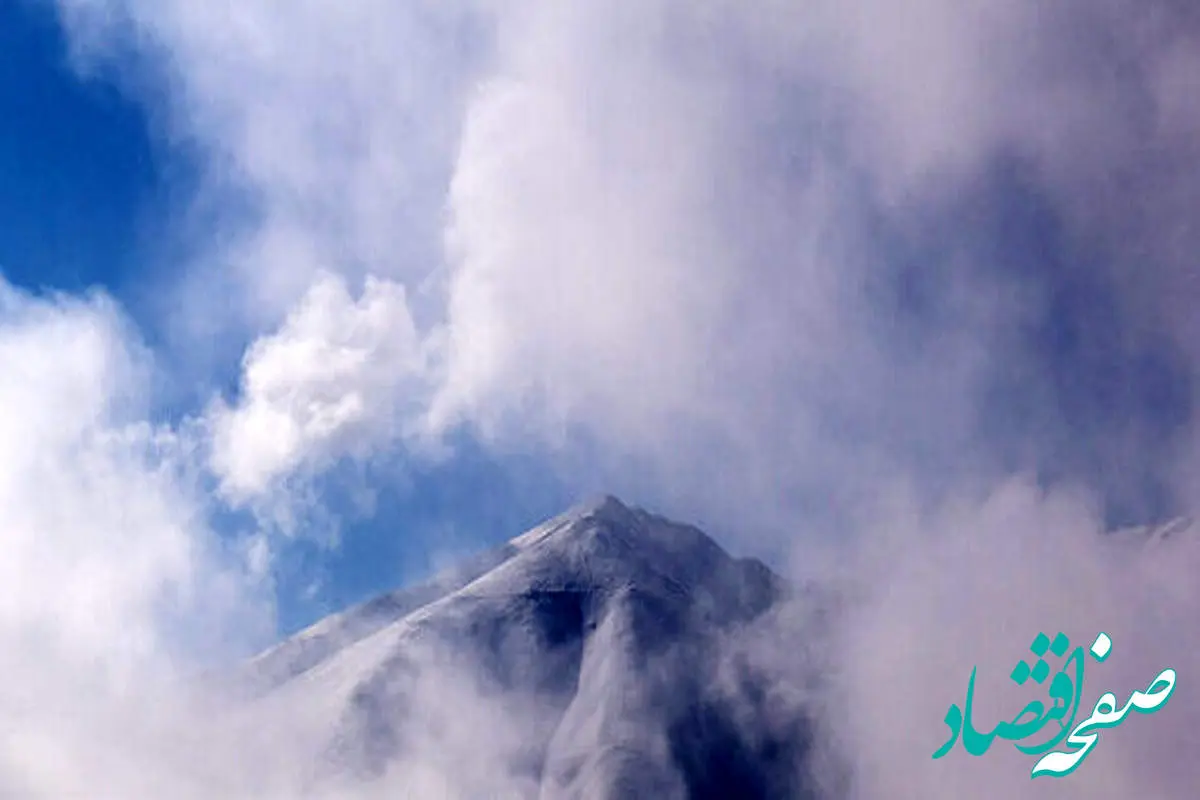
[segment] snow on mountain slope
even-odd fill
[[[254,660],[248,668],[259,693],[255,713],[290,720],[289,728],[313,750],[312,787],[350,781],[398,796],[581,798],[805,797],[797,767],[803,763],[809,732],[803,715],[770,708],[772,687],[746,660],[731,659],[725,643],[764,615],[785,592],[783,582],[759,561],[732,558],[702,532],[626,506],[607,496],[545,523],[463,567],[415,588],[387,595],[315,625]]]

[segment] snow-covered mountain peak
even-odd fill
[[[719,680],[718,642],[759,618],[782,594],[782,581],[758,560],[733,558],[698,528],[676,523],[603,495],[580,505],[423,584],[390,593],[318,623],[255,659],[248,667],[261,704],[268,709],[320,708],[325,716],[312,728],[329,730],[321,760],[361,774],[384,775],[420,744],[424,718],[437,719],[442,712],[423,705],[441,693],[494,698],[538,708],[538,725],[517,735],[508,762],[514,776],[528,783],[531,797],[591,797],[581,787],[601,787],[599,797],[637,787],[642,796],[689,797],[699,788],[729,796],[761,796],[766,785],[788,785],[802,738],[797,728],[747,729],[727,715],[761,701],[753,676],[744,675],[729,686]]]
[[[600,494],[486,552],[469,559],[421,583],[392,591],[319,621],[254,658],[250,665],[253,682],[270,688],[321,663],[339,649],[368,636],[431,603],[459,593],[493,595],[572,588],[591,593],[607,593],[626,586],[667,596],[686,595],[708,608],[730,610],[746,606],[753,614],[770,603],[780,589],[779,581],[760,561],[733,559],[702,531],[623,504],[616,496]]]

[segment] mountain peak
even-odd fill
[[[701,530],[631,507],[612,494],[604,493],[587,498],[555,517],[519,535],[499,547],[485,551],[421,583],[393,590],[323,619],[264,652],[251,661],[252,684],[268,689],[298,676],[335,655],[341,649],[402,620],[435,601],[464,593],[518,594],[569,586],[591,593],[607,594],[625,588],[699,599],[700,604],[721,612],[753,614],[777,598],[781,581],[763,564],[753,559],[734,559]]]
[[[711,598],[715,604],[729,608],[740,607],[750,599],[742,595],[748,585],[763,591],[761,601],[765,603],[778,587],[768,568],[753,559],[734,559],[700,529],[628,506],[612,495],[600,495],[577,505],[557,517],[511,540],[508,546],[517,554],[478,581],[494,585],[502,579],[512,586],[576,584],[601,593],[625,587],[689,596],[697,594]],[[750,602],[756,609],[760,602]]]
[[[569,516],[580,516],[590,514],[610,512],[628,512],[629,508],[616,496],[606,493],[599,493],[586,498],[578,503],[565,513]]]
[[[557,518],[560,521],[576,521],[590,519],[602,520],[616,524],[631,525],[638,515],[639,509],[628,506],[612,494],[602,493],[590,497],[573,506]]]
[[[759,617],[779,598],[782,581],[757,560],[733,558],[700,530],[631,507],[605,493],[581,503],[458,570],[418,586],[394,592],[317,624],[251,663],[261,688],[258,701],[273,709],[314,706],[329,710],[329,750],[320,758],[380,776],[418,736],[412,708],[431,693],[422,676],[444,675],[453,667],[490,692],[526,698],[548,712],[552,725],[524,743],[536,755],[532,778],[543,796],[579,797],[583,786],[643,787],[645,796],[700,796],[689,790],[702,785],[722,796],[760,796],[753,786],[790,779],[759,748],[779,750],[772,731],[742,731],[729,710],[751,701],[714,695],[719,684],[716,642]],[[658,791],[657,776],[671,774],[686,782],[688,790]],[[709,763],[736,754],[738,775]],[[651,746],[654,741],[669,743],[668,752]],[[729,691],[743,691],[740,679]]]
[[[597,494],[572,506],[564,512],[510,540],[509,546],[524,550],[552,537],[556,540],[585,538],[599,531],[620,532],[623,536],[636,535],[645,528],[644,522],[651,517],[643,511],[626,506],[620,499],[610,494]]]

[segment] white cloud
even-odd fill
[[[1102,537],[1103,523],[1094,504],[1084,493],[1042,493],[1029,480],[1013,480],[976,503],[965,501],[932,516],[897,509],[881,522],[890,545],[873,549],[851,574],[873,576],[856,611],[843,620],[835,663],[838,677],[827,696],[826,719],[839,738],[857,776],[854,797],[917,796],[940,797],[1125,797],[1142,792],[1165,798],[1188,798],[1200,773],[1185,751],[1192,723],[1200,709],[1200,696],[1184,676],[1200,672],[1194,620],[1200,601],[1193,578],[1200,553],[1200,539],[1195,528],[1148,548],[1140,537]],[[1052,638],[1061,631],[1086,651],[1102,630],[1114,641],[1111,657],[1101,665],[1087,658],[1078,723],[1104,692],[1114,692],[1122,706],[1134,690],[1145,691],[1162,669],[1173,668],[1180,676],[1169,703],[1153,715],[1132,715],[1121,727],[1108,730],[1077,772],[1064,779],[1029,779],[1035,760],[1000,739],[982,757],[970,757],[958,746],[940,761],[930,758],[951,733],[942,719],[952,702],[963,708],[971,668],[977,668],[974,719],[977,730],[990,731],[999,720],[1011,720],[1031,699],[1046,702],[1046,686],[1012,684],[1008,676],[1019,659],[1033,660],[1028,650],[1039,631]]]
[[[358,279],[368,272],[384,277],[421,277],[435,265],[439,204],[470,66],[485,56],[474,18],[459,4],[366,0],[350,6],[307,0],[287,4],[287,14],[272,0],[222,5],[144,0],[66,0],[56,4],[70,32],[77,63],[88,69],[102,69],[114,43],[157,48],[170,91],[168,129],[171,139],[195,143],[212,157],[213,184],[247,188],[251,201],[237,203],[258,215],[250,236],[242,236],[240,226],[205,258],[232,272],[235,291],[205,298],[202,291],[190,292],[184,309],[202,325],[205,315],[248,322],[255,327],[278,323],[324,269],[333,269]]]
[[[0,789],[5,796],[48,798],[104,791],[132,797],[173,782],[172,767],[182,764],[186,745],[168,710],[181,699],[168,684],[200,663],[217,663],[270,633],[271,604],[235,553],[207,525],[208,508],[192,463],[187,435],[151,424],[153,364],[119,312],[105,297],[35,299],[0,282],[0,540],[4,554],[0,564],[0,714]],[[147,754],[165,758],[151,770]]]
[[[400,412],[420,398],[405,395],[419,389],[425,366],[422,348],[410,316],[403,286],[369,277],[359,300],[352,299],[341,277],[322,275],[276,333],[259,339],[245,355],[240,396],[232,408],[220,402],[209,412],[213,438],[212,469],[222,480],[222,488],[235,502],[265,493],[276,480],[302,467],[315,471],[344,453],[366,456],[381,443],[396,439],[403,420]]]
[[[650,493],[673,506],[732,521],[752,511],[776,527],[815,497],[835,496],[844,507],[869,500],[880,477],[900,471],[938,488],[953,474],[998,478],[1013,465],[1078,471],[1086,459],[1135,463],[1141,480],[1162,480],[1180,454],[1145,432],[1147,408],[1117,409],[1097,432],[1057,436],[1077,419],[1068,387],[1155,351],[1172,365],[1195,364],[1187,213],[1194,190],[1185,68],[1196,48],[1195,25],[1172,4],[1072,3],[1048,13],[1035,3],[806,4],[646,3],[620,12],[603,3],[526,5],[363,3],[349,10],[314,1],[291,4],[287,16],[266,0],[221,7],[179,2],[61,0],[82,63],[120,36],[122,15],[165,55],[177,134],[199,141],[212,156],[213,185],[247,187],[254,213],[243,234],[215,247],[208,260],[232,265],[233,300],[185,280],[187,315],[272,336],[327,270],[357,284],[367,273],[403,285],[417,338],[435,358],[420,396],[432,404],[404,402],[411,423],[435,432],[463,421],[493,436],[561,445],[577,433],[603,440],[602,471],[618,485],[631,458],[670,478]],[[1096,292],[1112,304],[1113,321],[1070,310],[1085,338],[1112,330],[1100,359],[1065,381],[1027,336],[1055,314],[1065,286]],[[1003,211],[988,180],[1002,157],[1020,160],[1055,232],[1015,229],[1013,249],[982,222]],[[354,437],[311,435],[317,419],[273,417],[284,428],[271,461],[223,464],[250,490],[306,461],[289,437],[324,438],[323,464]],[[998,424],[989,407],[999,382],[1032,410]],[[731,465],[729,495],[712,493],[702,459]],[[377,402],[360,412],[380,419],[363,427],[394,432],[395,403]],[[910,285],[928,310],[905,309]],[[1088,475],[1110,493],[1121,478]],[[1120,45],[1116,57],[1100,57],[1103,41]],[[373,356],[387,373],[391,344]],[[1010,454],[988,449],[1008,433]]]
[[[0,352],[5,368],[0,384],[2,454],[0,458],[0,526],[5,532],[3,616],[13,635],[46,634],[54,644],[88,653],[103,647],[132,657],[158,649],[155,613],[172,592],[191,592],[205,553],[202,509],[179,474],[180,443],[172,430],[157,430],[146,422],[150,363],[111,304],[101,297],[83,301],[31,299],[2,284],[3,305],[0,323]]]

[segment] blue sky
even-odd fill
[[[170,198],[169,169],[156,150],[145,111],[107,82],[82,82],[67,62],[66,43],[53,11],[42,5],[7,2],[0,11],[0,46],[5,54],[0,79],[0,105],[6,123],[0,133],[0,168],[5,178],[0,189],[0,213],[6,221],[0,233],[0,263],[10,280],[33,289],[46,288],[77,292],[97,283],[121,293],[145,256],[146,248],[165,223],[163,203]]]

